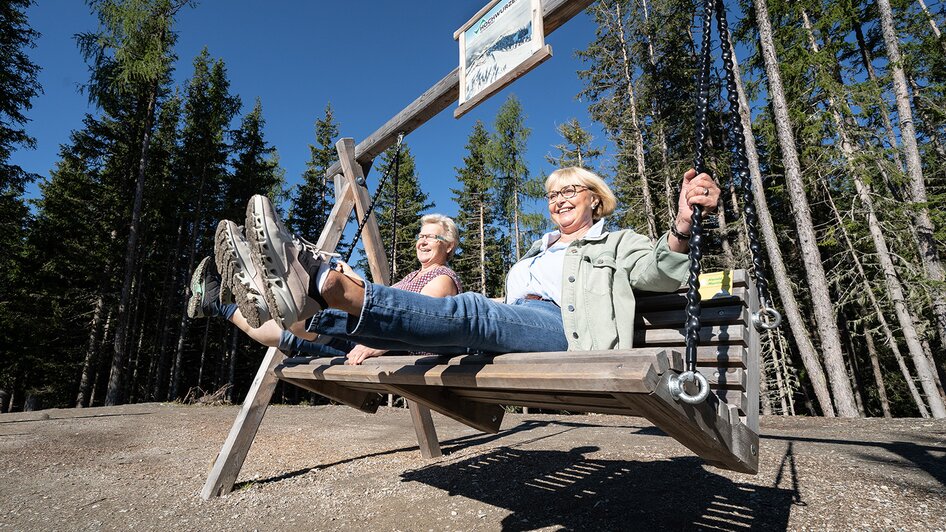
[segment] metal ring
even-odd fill
[[[772,307],[763,307],[752,315],[752,323],[757,329],[764,330],[769,330],[777,328],[780,324],[782,320],[782,315]]]
[[[710,192],[710,189],[708,187],[704,187],[704,196],[709,196]]]
[[[686,371],[678,376],[673,374],[669,380],[669,390],[673,398],[691,404],[697,404],[701,403],[708,397],[710,389],[708,382],[704,376],[698,372]],[[684,388],[684,382],[698,382],[699,390],[696,395],[689,395]]]

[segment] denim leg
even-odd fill
[[[368,347],[390,351],[402,351],[406,352],[417,351],[416,344],[403,342],[387,338],[378,338],[353,335],[349,333],[356,325],[358,318],[336,309],[327,309],[315,315],[308,330],[324,335],[331,336],[340,341],[347,340],[354,344],[360,344]],[[456,346],[442,346],[435,352],[439,354],[452,355],[462,355],[472,351],[466,347]]]
[[[436,298],[374,284],[366,284],[364,304],[360,318],[346,315],[333,326],[337,329],[343,326],[349,338],[369,346],[368,339],[378,339],[374,346],[385,348],[379,342],[396,343],[413,351],[455,353],[458,348],[495,353],[541,351],[565,351],[567,346],[560,310],[553,302],[524,300],[512,305],[495,302],[477,293],[464,293],[457,296]]]
[[[328,343],[322,343],[303,339],[294,335],[288,331],[283,331],[279,343],[279,349],[285,352],[291,352],[321,356],[344,357],[354,347],[353,343],[346,340],[333,338]]]

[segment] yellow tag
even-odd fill
[[[724,270],[724,271],[704,273],[700,275],[699,279],[700,287],[699,292],[702,300],[707,300],[716,297],[723,297],[730,296],[732,292],[732,270]]]

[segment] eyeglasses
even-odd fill
[[[557,191],[550,191],[545,195],[549,203],[555,202],[560,195],[564,199],[572,199],[580,192],[589,188],[581,185],[568,185]]]
[[[448,242],[446,238],[440,235],[426,234],[420,233],[416,235],[416,241],[424,241],[435,240],[444,242]]]

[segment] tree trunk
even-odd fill
[[[98,348],[98,333],[102,320],[104,305],[104,297],[100,294],[96,300],[90,327],[89,339],[86,354],[84,358],[79,385],[79,391],[76,400],[76,408],[83,408],[88,403],[92,377],[93,368]]]
[[[151,397],[156,400],[161,396],[161,390],[166,380],[167,371],[169,367],[169,354],[168,346],[171,336],[171,329],[170,324],[175,314],[173,309],[168,309],[165,324],[162,328],[154,378],[151,385]],[[171,265],[170,277],[165,294],[164,301],[175,301],[174,288],[176,284],[177,274],[180,268],[181,249],[185,223],[183,215],[179,217],[174,255]],[[176,310],[182,312],[185,307],[178,306]]]
[[[911,210],[919,240],[919,250],[927,277],[934,282],[940,283],[944,281],[944,272],[934,236],[934,227],[929,214],[927,193],[923,173],[907,82],[889,0],[878,0],[877,4],[881,17],[881,27],[884,38],[898,111],[898,118],[905,155],[910,199],[914,204]],[[930,296],[933,301],[933,314],[942,345],[946,345],[946,298],[940,288],[932,287]]]
[[[225,396],[228,401],[232,403],[234,400],[234,388],[236,368],[236,362],[240,332],[234,328],[231,327],[232,333],[228,360],[227,389]]]
[[[486,266],[485,237],[485,203],[482,193],[479,198],[478,209],[478,226],[480,265],[479,269],[480,277],[480,291],[482,295],[487,296],[486,279]]]
[[[739,100],[739,113],[743,126],[754,201],[758,217],[760,231],[764,237],[772,276],[784,308],[785,314],[816,397],[823,415],[827,417],[835,417],[835,412],[822,366],[795,297],[793,288],[781,253],[764,190],[756,144],[751,125],[751,112],[741,79],[740,71],[735,53],[735,48],[731,46],[735,78]],[[731,35],[725,37],[731,41]]]
[[[946,41],[943,40],[941,33],[937,24],[935,20],[929,11],[924,1],[925,0],[917,0],[922,10],[925,15],[932,30],[937,40],[945,53],[946,53]]]
[[[862,62],[870,80],[878,83],[878,78],[872,63],[872,58],[868,49],[859,18],[854,13],[850,13],[849,15],[858,45]],[[901,172],[905,172],[905,167],[900,157],[898,146],[892,123],[890,119],[887,103],[882,96],[878,96],[878,105],[883,122],[885,132],[897,169]],[[899,187],[891,186],[892,191],[899,196]],[[887,179],[892,186],[894,184]]]
[[[123,377],[124,366],[127,358],[127,349],[126,342],[128,322],[127,310],[131,297],[132,280],[137,269],[138,233],[144,194],[145,175],[150,144],[157,96],[158,79],[156,78],[149,90],[142,142],[138,164],[134,201],[127,245],[124,278],[118,309],[118,319],[114,344],[114,350],[105,404],[109,406],[120,404],[123,399],[124,386]]]
[[[207,347],[209,336],[210,320],[205,320],[205,329],[203,337],[199,368],[197,382],[197,388],[202,389],[204,377],[204,373],[207,361]]]
[[[834,120],[847,172],[852,179],[867,216],[868,226],[877,254],[878,261],[884,274],[888,295],[893,303],[902,330],[924,392],[927,396],[933,416],[937,418],[946,417],[946,409],[935,385],[932,372],[922,351],[914,325],[914,321],[909,312],[897,272],[894,267],[885,236],[875,213],[873,202],[866,184],[862,178],[855,162],[857,157],[854,144],[850,141],[845,122],[833,96],[828,95],[827,103]],[[862,267],[847,234],[843,229],[840,216],[831,198],[830,191],[825,187],[829,202],[842,230],[843,235],[858,270],[865,283],[865,291],[873,302],[877,314],[882,317],[882,311],[877,303]],[[802,10],[803,23],[812,49],[815,53],[819,53],[819,47],[814,37],[807,14]],[[931,391],[934,397],[930,398]]]
[[[769,19],[766,0],[754,0],[761,47],[765,64],[769,91],[789,192],[793,206],[792,210],[799,238],[798,242],[808,285],[812,295],[813,314],[821,340],[825,365],[838,414],[843,417],[854,417],[858,415],[850,383],[847,378],[840,337],[814,229],[800,168],[777,59]]]
[[[866,343],[872,366],[873,374],[878,393],[878,396],[884,418],[892,418],[889,402],[880,366],[878,354],[870,331],[865,330],[864,334]]]
[[[767,364],[760,364],[759,369],[761,373],[759,377],[761,409],[763,415],[773,415],[773,411],[771,399],[771,393],[769,389],[769,378],[766,370]]]
[[[201,176],[197,192],[197,201],[194,214],[194,221],[191,227],[190,238],[190,246],[187,258],[186,272],[193,271],[198,242],[197,236],[201,223],[205,188],[207,176],[206,164],[201,170]],[[188,326],[189,322],[186,313],[182,313],[179,325],[179,335],[172,366],[168,389],[168,401],[176,400],[180,381],[180,366],[182,359],[185,340],[188,333]],[[188,296],[185,288],[181,308],[185,308]]]
[[[634,148],[634,155],[637,171],[641,184],[641,193],[644,203],[644,213],[648,229],[648,235],[651,240],[656,240],[657,236],[655,221],[656,217],[653,207],[646,170],[644,151],[644,141],[640,124],[638,120],[636,100],[631,72],[632,68],[628,55],[623,20],[623,16],[620,3],[615,3],[615,16],[616,32],[620,41],[622,57],[622,70],[627,98],[626,108],[630,113],[630,135]]]

